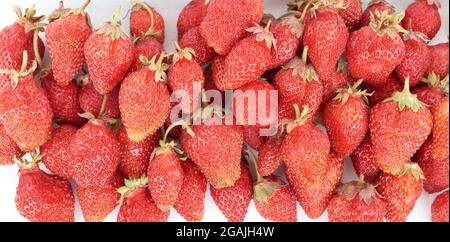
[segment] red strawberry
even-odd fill
[[[438,9],[440,8],[440,4],[438,0],[417,0],[410,4],[405,11],[405,17],[402,21],[402,25],[405,29],[409,28],[415,32],[420,32],[426,35],[430,40],[436,35],[440,28],[441,24],[441,18]]]
[[[375,20],[378,20],[378,17],[376,15],[377,10],[379,13],[386,12],[386,14],[393,14],[395,11],[394,7],[384,0],[372,0],[368,5],[361,18],[360,24],[362,27],[366,26],[370,26],[371,18],[375,18]]]
[[[316,219],[320,217],[328,206],[329,201],[332,199],[335,190],[338,186],[342,176],[344,168],[344,161],[333,154],[328,157],[327,164],[327,174],[324,176],[319,176],[315,177],[315,181],[316,185],[305,181],[294,172],[288,169],[285,171],[290,184],[293,188],[298,199],[307,216],[313,219]]]
[[[275,138],[270,138],[259,147],[258,152],[258,171],[261,176],[268,176],[278,169],[281,164],[282,159],[281,154],[281,143],[279,139],[274,137]]]
[[[120,17],[120,7],[118,7],[111,22],[105,23],[102,27],[91,34],[84,45],[84,54],[89,73],[95,88],[101,95],[108,93],[125,77],[133,60],[133,45],[130,38],[125,34],[121,28]]]
[[[397,175],[392,175],[385,173],[381,173],[378,183],[377,189],[384,201],[386,206],[386,212],[385,216],[388,221],[393,222],[402,222],[406,221],[409,214],[414,207],[417,200],[420,196],[422,192],[423,180],[424,179],[423,174],[419,166],[415,163],[407,162],[402,169],[402,171]]]
[[[32,76],[32,72],[36,69],[36,61],[29,70],[25,70],[28,62],[26,50],[24,53],[22,66],[20,71],[10,70],[0,70],[1,73],[10,75],[10,85],[0,96],[0,120],[5,131],[20,148],[23,152],[31,151],[45,143],[51,134],[52,126],[52,111],[44,90],[38,86]]]
[[[130,72],[133,72],[139,70],[143,66],[141,61],[140,56],[143,55],[149,59],[163,51],[163,45],[156,39],[152,37],[147,37],[143,38],[139,38],[135,44],[134,49],[134,58],[130,68]]]
[[[223,67],[224,69],[223,78],[216,80],[215,84],[220,90],[235,89],[255,80],[261,76],[270,67],[271,57],[271,49],[276,47],[276,41],[273,35],[269,30],[270,24],[269,24],[264,28],[258,25],[246,30],[253,34],[240,41],[230,52],[225,58]],[[254,57],[258,55],[258,59]]]
[[[434,222],[449,222],[449,191],[445,191],[445,192],[437,196],[432,204],[431,208],[432,220]]]
[[[338,10],[339,15],[341,16],[349,30],[353,30],[359,27],[360,21],[362,17],[363,13],[362,4],[360,0],[342,0],[344,7]]]
[[[168,221],[169,211],[161,211],[156,205],[151,196],[149,191],[146,189],[147,183],[147,178],[144,176],[138,179],[125,179],[125,184],[126,185],[116,190],[121,194],[121,207],[117,219],[118,222],[164,222]]]
[[[265,140],[265,138],[264,136],[260,136],[260,127],[259,127],[255,125],[253,125],[249,126],[243,127],[244,136],[244,140],[246,144],[255,149],[257,149],[262,145]]]
[[[23,61],[23,52],[27,51],[29,57],[27,64],[30,65],[35,58],[34,47],[34,42],[33,38],[35,34],[39,30],[40,22],[45,16],[35,16],[36,11],[34,7],[25,9],[25,14],[23,14],[21,9],[15,6],[14,5],[14,10],[17,14],[17,18],[15,23],[2,29],[0,32],[0,53],[2,53],[2,58],[0,58],[0,70],[8,70],[12,69],[18,71],[21,69],[21,64]],[[0,72],[0,93],[1,93],[10,86],[10,79],[9,75]],[[37,41],[39,55],[44,56],[45,47],[41,39],[38,37]]]
[[[276,40],[277,48],[271,50],[271,63],[269,68],[272,69],[280,66],[285,64],[295,56],[300,44],[300,38],[302,37],[303,33],[304,26],[300,22],[294,15],[288,15],[283,17],[278,20],[272,25],[270,30],[273,34]]]
[[[432,117],[430,111],[418,100],[416,96],[410,93],[409,88],[409,80],[407,77],[403,91],[394,93],[390,98],[374,106],[370,118],[370,124],[369,124],[373,154],[373,162],[384,172],[393,175],[398,175],[407,161],[408,161],[426,140],[431,131],[432,123]]]
[[[195,54],[194,53],[193,60],[195,61],[200,65],[202,65],[210,61],[215,55],[215,53],[213,49],[207,45],[205,39],[201,36],[200,31],[200,27],[197,26],[190,29],[186,32],[180,40],[180,46],[183,48],[188,48],[188,47],[193,49]],[[199,0],[202,1],[206,1],[204,0]]]
[[[53,130],[52,134],[50,138],[40,149],[42,156],[42,160],[46,167],[53,173],[63,178],[68,179],[70,178],[69,173],[71,158],[71,154],[69,149],[69,145],[71,137],[77,132],[77,128],[73,126],[64,124],[59,127]]]
[[[104,220],[115,208],[120,198],[120,196],[116,191],[119,187],[123,186],[123,178],[120,173],[116,173],[112,180],[106,185],[101,187],[85,187],[77,186],[77,193],[81,209],[83,213],[84,220],[87,222],[99,222]]]
[[[373,185],[364,182],[363,177],[358,181],[353,181],[345,184],[338,188],[337,193],[331,200],[328,207],[328,215],[330,222],[384,222],[385,207],[384,203]]]
[[[157,62],[155,55],[151,61],[146,63],[146,67],[131,73],[126,77],[121,85],[119,96],[119,107],[123,123],[131,141],[138,142],[153,134],[162,126],[169,115],[170,107],[170,96],[166,86],[162,81],[165,81],[166,77],[165,71],[169,66],[162,62],[165,54],[161,52]]]
[[[223,86],[226,81],[224,78],[225,69],[224,68],[225,61],[225,57],[221,56],[217,56],[212,59],[211,64],[211,76],[213,81],[214,87],[218,90],[223,91],[225,90]],[[218,88],[222,86],[222,89]]]
[[[49,175],[39,169],[37,162],[39,161],[40,157],[39,153],[32,153],[32,161],[29,161],[14,159],[19,165],[19,182],[16,189],[16,196],[15,198],[16,208],[19,213],[28,220],[34,222],[74,222],[74,198],[71,187],[68,181],[55,175]]]
[[[441,160],[449,157],[449,98],[450,97],[446,96],[437,103],[432,107],[433,122],[432,135],[432,154],[433,158],[437,160]]]
[[[252,185],[252,178],[250,173],[247,168],[240,164],[240,176],[238,180],[231,186],[223,188],[216,188],[213,186],[210,187],[211,191],[211,195],[215,203],[219,209],[223,214],[229,222],[242,222],[246,216],[249,204],[253,196]]]
[[[78,95],[79,103],[81,108],[84,112],[88,112],[94,115],[94,116],[98,116],[104,99],[104,96],[100,94],[96,91],[92,82],[90,82],[83,86],[80,90]],[[106,103],[105,104],[103,117],[108,118],[116,118],[120,116],[118,96],[119,96],[119,85],[110,92],[107,95]]]
[[[396,76],[394,75],[390,75],[385,84],[381,86],[375,86],[367,85],[367,83],[365,83],[365,85],[370,92],[373,93],[371,97],[370,95],[368,98],[370,106],[373,107],[377,104],[392,96],[395,92],[400,91],[402,90],[403,86]]]
[[[13,164],[13,157],[21,157],[23,154],[20,150],[19,148],[14,142],[7,134],[4,129],[2,124],[0,122],[0,165],[8,165]]]
[[[324,176],[327,170],[327,162],[330,149],[330,142],[327,136],[317,127],[311,122],[309,116],[310,115],[307,104],[303,108],[302,113],[299,112],[297,104],[295,105],[296,119],[288,124],[286,129],[288,133],[282,142],[281,153],[286,165],[291,174],[314,187],[322,181],[316,178]]]
[[[358,176],[363,176],[366,182],[375,183],[381,171],[373,162],[373,155],[372,146],[370,140],[370,135],[368,134],[360,144],[353,152],[350,156],[351,160],[352,160],[353,166]]]
[[[179,213],[188,221],[201,221],[203,217],[204,213],[205,194],[206,192],[207,182],[205,176],[201,172],[199,168],[191,161],[188,160],[181,163],[184,173],[184,177],[182,187],[178,195],[177,201],[175,202],[174,207],[178,213]]]
[[[107,184],[114,175],[119,163],[120,155],[118,143],[114,134],[100,119],[92,119],[77,131],[70,139],[69,148],[71,155],[69,175],[78,185],[83,187],[102,186]]]
[[[303,45],[309,47],[309,51],[308,55],[320,78],[323,79],[330,79],[335,74],[337,63],[346,46],[349,34],[344,22],[335,10],[327,8],[320,8],[315,15],[315,17],[305,22],[305,28],[303,38]]]
[[[222,0],[220,1],[214,1],[210,2],[205,16],[200,25],[201,34],[205,39],[210,47],[212,47],[218,54],[223,55],[227,54],[231,49],[237,43],[247,35],[245,29],[251,27],[255,23],[259,23],[263,16],[264,6],[263,0]]]
[[[439,76],[432,72],[427,78],[422,80],[428,85],[424,86],[420,86],[413,89],[412,93],[416,95],[419,100],[427,105],[432,106],[434,105],[446,95],[448,94],[449,88],[449,79],[448,74],[442,81]]]
[[[367,104],[367,94],[366,90],[363,91],[357,88],[361,85],[362,80],[360,80],[352,86],[350,85],[346,88],[338,89],[335,98],[326,104],[322,112],[322,117],[326,128],[330,138],[332,150],[340,157],[344,157],[350,155],[357,147],[364,138],[368,130],[369,116],[369,108]]]
[[[158,142],[161,136],[159,132],[155,132],[154,134],[139,142],[135,142],[130,139],[127,134],[126,130],[124,126],[122,126],[119,131],[118,138],[120,148],[120,152],[121,160],[119,165],[119,169],[124,176],[130,178],[139,178],[143,174],[147,172],[150,156],[154,149],[158,146]]]
[[[193,58],[194,52],[192,48],[187,48],[181,49],[177,42],[175,42],[176,52],[173,57],[173,61],[168,70],[168,83],[177,101],[179,101],[182,112],[189,114],[195,111],[199,107],[201,90],[204,85],[204,77],[202,68]]]
[[[351,34],[347,44],[346,54],[349,64],[350,73],[354,78],[363,79],[370,85],[381,86],[385,84],[389,76],[392,72],[403,60],[405,53],[405,46],[398,32],[400,27],[399,23],[404,15],[398,14],[389,15],[385,12],[382,13],[378,12],[376,14],[379,19],[372,18],[370,26],[365,26]]]
[[[53,73],[50,71],[48,72],[41,72],[41,82],[42,86],[46,92],[51,107],[53,111],[53,119],[59,123],[66,123],[74,125],[79,126],[85,123],[84,119],[77,114],[82,112],[79,104],[78,95],[80,89],[76,83],[72,82],[65,86],[58,86],[53,77]]]
[[[240,176],[240,170],[241,150],[243,143],[243,131],[241,126],[219,125],[200,124],[191,126],[195,136],[191,136],[187,131],[183,130],[180,139],[181,146],[188,156],[199,168],[213,187],[218,189],[233,186]]]
[[[200,26],[201,23],[207,12],[208,5],[211,0],[192,0],[183,8],[178,17],[177,23],[178,37],[180,39],[190,30],[195,27]]]
[[[442,80],[449,72],[448,70],[449,66],[449,46],[448,41],[447,43],[443,43],[435,45],[430,47],[431,51],[431,63],[428,70],[428,74],[433,72],[438,75],[439,75]]]
[[[432,155],[432,139],[430,136],[425,143],[421,147],[415,155],[414,160],[418,163],[422,170],[426,179],[424,181],[424,190],[431,193],[439,192],[449,187],[449,157],[439,160],[434,159]]]
[[[57,85],[62,86],[69,85],[75,76],[81,69],[84,63],[84,45],[92,31],[88,18],[90,18],[85,11],[85,9],[91,0],[88,0],[80,9],[65,9],[61,1],[59,9],[49,16],[49,22],[45,32],[47,44],[52,61],[52,69]]]
[[[165,35],[164,27],[164,20],[160,14],[153,8],[143,0],[132,0],[133,6],[131,10],[130,19],[130,32],[133,37],[137,38],[150,36],[156,38],[159,42],[163,43]]]

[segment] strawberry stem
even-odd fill
[[[120,5],[116,7],[111,23],[111,25],[117,26],[120,25],[120,15],[121,7]]]
[[[40,68],[43,68],[42,58],[41,58],[39,50],[38,41],[38,36],[39,30],[37,29],[34,30],[33,39],[33,50],[35,55],[35,59],[37,63]]]
[[[27,51],[23,51],[23,54],[21,67],[20,71],[21,73],[25,72],[27,67],[28,61],[28,55]]]
[[[108,94],[104,94],[106,95],[103,95],[103,98],[100,110],[98,115],[98,119],[102,118],[103,117],[105,113],[105,109],[108,98]]]
[[[303,50],[301,59],[304,64],[307,64],[307,60],[309,47],[308,46],[304,46],[304,49]]]
[[[86,1],[81,7],[82,10],[84,11],[89,4],[90,2],[90,0],[86,0]]]
[[[425,105],[425,104],[418,100],[417,96],[411,93],[410,90],[410,81],[408,76],[405,80],[404,87],[402,91],[400,92],[396,92],[389,98],[383,101],[386,102],[397,102],[399,106],[399,111],[403,111],[405,107],[409,108],[410,109],[414,112],[416,112]]]
[[[258,169],[257,159],[255,155],[247,148],[243,150],[247,155],[249,159],[248,158],[249,164],[249,168],[250,166],[253,170],[256,177],[256,182],[257,184],[263,182],[264,180],[264,178],[259,174]]]

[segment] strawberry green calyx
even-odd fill
[[[289,133],[296,127],[304,125],[309,118],[310,114],[311,114],[308,105],[303,105],[302,110],[301,112],[300,109],[297,103],[296,102],[293,106],[296,115],[296,119],[294,120],[283,120],[282,123],[283,130],[282,130],[281,134],[285,129],[287,133]]]
[[[409,108],[410,109],[414,112],[416,112],[426,104],[424,104],[417,98],[418,97],[410,92],[409,78],[405,79],[404,89],[400,92],[398,91],[393,94],[392,97],[386,99],[384,102],[397,102],[399,106],[399,111],[403,111],[405,107]]]
[[[85,12],[85,8],[89,5],[90,1],[91,0],[86,0],[86,2],[79,8],[72,9],[68,8],[64,8],[64,6],[63,1],[60,1],[59,6],[59,8],[53,11],[48,17],[49,22],[51,22],[64,17],[71,15],[71,14],[82,15],[88,16],[89,15]],[[88,22],[89,26],[90,26],[89,20]]]
[[[122,39],[126,39],[126,35],[121,28],[120,16],[121,6],[117,6],[112,21],[108,22],[107,22],[99,29],[97,31],[98,34],[103,34],[111,37],[112,40]]]
[[[173,54],[173,63],[175,63],[179,60],[183,58],[187,59],[188,60],[192,60],[193,56],[195,56],[195,52],[194,49],[190,48],[181,48],[178,42],[179,41],[174,41],[174,45],[176,49],[176,50]]]
[[[420,32],[415,32],[411,30],[406,30],[406,31],[403,35],[404,40],[412,40],[421,41],[425,43],[428,43],[430,40],[426,35]]]
[[[399,176],[408,175],[412,175],[415,179],[419,180],[420,178],[421,180],[425,179],[425,177],[422,170],[418,164],[414,162],[410,162],[410,161],[403,166],[402,170],[399,174]]]
[[[83,118],[87,119],[90,123],[95,123],[93,124],[100,125],[105,123],[102,120],[103,116],[104,118],[106,104],[108,99],[108,94],[104,94],[103,97],[102,103],[99,112],[98,117],[95,117],[92,113],[88,112],[80,113],[78,115]],[[110,120],[112,120],[111,118]],[[109,120],[108,121],[109,123]]]
[[[307,60],[308,46],[305,46],[302,54],[302,58],[295,57],[288,63],[281,68],[286,69],[284,70],[293,69],[292,73],[292,77],[294,77],[298,75],[304,80],[309,82],[310,81],[319,81],[319,77],[313,66],[309,64],[307,64]]]
[[[433,72],[431,72],[426,79],[423,79],[422,82],[424,82],[431,86],[439,89],[447,95],[449,94],[449,74],[448,74],[441,80],[439,75],[438,75]]]
[[[381,36],[387,35],[393,38],[398,33],[405,33],[407,32],[400,24],[405,15],[405,12],[389,14],[387,10],[381,12],[376,9],[375,14],[371,12],[370,17],[370,26],[374,32]]]
[[[19,78],[22,78],[30,75],[36,70],[37,66],[36,62],[34,59],[31,66],[27,71],[28,55],[27,51],[24,51],[22,61],[21,68],[19,72],[13,69],[14,70],[0,70],[0,74],[3,74],[10,75],[11,80],[11,84],[14,90],[16,88],[19,82]]]
[[[357,194],[359,198],[359,199],[369,205],[373,199],[377,197],[381,197],[381,196],[377,191],[374,185],[365,182],[363,176],[360,176],[359,180],[357,181],[352,181],[348,183],[344,184],[337,189],[337,193],[346,197],[347,199],[352,200],[354,199]]]
[[[247,28],[246,31],[252,33],[256,35],[256,40],[259,42],[265,41],[266,46],[269,50],[273,47],[275,51],[278,50],[276,46],[277,42],[272,32],[270,32],[270,26],[272,22],[271,23],[270,19],[265,28],[256,23],[254,27]]]
[[[45,17],[44,15],[36,16],[35,17],[36,12],[35,5],[33,5],[30,7],[25,9],[25,13],[22,12],[21,8],[13,4],[13,8],[17,16],[16,22],[21,24],[25,26],[25,32],[27,32],[33,29],[34,29],[34,25],[41,22]]]
[[[373,93],[367,93],[367,90],[361,90],[357,88],[362,84],[363,80],[359,79],[353,86],[349,84],[348,87],[342,88],[337,89],[336,92],[337,94],[333,100],[341,100],[341,105],[345,104],[348,100],[350,96],[358,96],[362,97],[365,102],[368,103],[368,101],[367,97],[373,95]]]
[[[142,8],[144,8],[148,13],[150,17],[150,24],[149,28],[143,35],[143,37],[156,37],[154,38],[161,36],[161,32],[160,31],[156,31],[154,30],[154,26],[155,18],[152,10],[151,10],[149,5],[143,0],[132,0],[133,8],[132,6],[132,11],[136,11]]]
[[[150,70],[155,72],[155,82],[157,82],[161,81],[165,83],[167,83],[167,76],[166,72],[169,68],[169,64],[163,63],[164,58],[168,55],[164,52],[161,52],[157,61],[156,58],[159,55],[154,55],[150,61],[146,56],[142,55],[139,58],[143,65],[148,67]]]
[[[147,188],[146,187],[148,182],[147,176],[143,175],[139,178],[135,179],[125,179],[124,182],[125,185],[121,187],[116,190],[121,196],[118,202],[120,204],[122,204],[125,199],[126,198],[132,196],[136,191]]]
[[[291,33],[297,37],[298,38],[300,38],[303,34],[304,29],[304,25],[300,22],[301,21],[292,14],[290,14],[281,18],[282,24],[282,25],[289,26],[291,29]]]
[[[31,157],[31,159],[29,160],[22,158],[17,158],[15,155],[13,158],[14,162],[19,165],[20,170],[29,170],[34,169],[38,167],[38,163],[41,161],[42,157],[39,148],[29,153]]]

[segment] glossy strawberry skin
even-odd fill
[[[447,43],[443,43],[435,45],[430,47],[431,51],[431,63],[428,72],[429,73],[433,72],[440,76],[441,80],[442,79],[450,72],[448,71],[449,65],[449,46],[448,41]]]
[[[149,59],[150,61],[152,57],[160,53],[164,50],[163,45],[156,39],[152,37],[144,37],[146,38],[141,38],[135,43],[134,48],[134,56],[133,61],[130,68],[130,72],[136,71],[140,69],[142,67],[142,63],[140,60],[140,56],[143,55]]]
[[[119,131],[118,138],[120,148],[120,152],[121,160],[119,165],[119,169],[124,176],[128,178],[133,178],[137,179],[147,172],[150,156],[153,151],[158,145],[161,136],[159,132],[156,133],[139,142],[135,142],[129,139],[124,126],[122,126]]]
[[[408,77],[410,78],[410,85],[413,86],[417,85],[421,80],[428,69],[430,62],[430,51],[428,47],[425,43],[420,40],[409,39],[404,41],[405,45],[405,55],[403,60],[395,70],[397,75],[402,82]]]
[[[449,157],[449,97],[447,96],[442,98],[439,102],[432,107],[433,122],[432,135],[432,152],[433,158],[439,160],[444,159]]]
[[[419,86],[414,88],[411,92],[416,95],[419,100],[427,105],[432,106],[436,104],[440,100],[444,97],[444,94],[441,89],[430,86]]]
[[[117,222],[164,222],[168,221],[169,211],[162,211],[157,207],[155,203],[151,197],[150,193],[146,188],[141,188],[141,189],[134,191],[130,196],[126,198],[119,211],[117,219]]]
[[[432,218],[432,222],[449,222],[449,191],[447,191],[437,196],[432,204],[431,210]]]
[[[368,204],[357,195],[353,199],[349,199],[348,197],[344,195],[336,194],[330,202],[328,208],[328,215],[330,222],[383,222],[384,220],[385,209],[384,202],[379,198],[372,198],[369,204]]]
[[[373,183],[377,181],[379,174],[380,176],[381,170],[373,163],[373,157],[372,146],[370,140],[370,135],[366,135],[364,139],[356,149],[351,153],[350,157],[357,175],[359,176],[363,175],[366,182]]]
[[[0,165],[10,165],[14,163],[13,161],[13,157],[15,156],[17,157],[21,157],[23,153],[21,151],[19,148],[15,143],[7,134],[4,129],[2,124],[0,122]]]
[[[249,204],[253,196],[252,182],[252,178],[250,173],[247,168],[241,166],[240,177],[235,184],[229,187],[223,188],[217,188],[211,187],[211,195],[215,203],[226,218],[230,222],[242,222],[244,219],[248,209]]]
[[[81,87],[78,96],[79,104],[82,111],[91,113],[96,117],[98,116],[100,111],[103,100],[104,97],[95,90],[94,86],[91,82],[86,85]],[[105,106],[104,111],[103,118],[116,118],[120,116],[119,106],[118,103],[119,87],[115,87],[112,91],[107,94],[108,95]]]
[[[202,65],[210,61],[215,55],[215,54],[214,50],[210,47],[208,45],[204,38],[203,38],[200,33],[200,29],[198,26],[190,29],[186,32],[180,40],[180,46],[181,48],[185,48],[189,47],[193,49],[195,52],[193,59],[194,60],[200,65]],[[202,1],[204,0],[199,0]]]
[[[68,179],[70,178],[69,172],[71,159],[71,154],[69,149],[69,145],[71,137],[76,133],[77,129],[76,127],[69,125],[62,125],[57,128],[53,130],[50,138],[40,149],[42,156],[42,160],[46,167],[53,173],[63,178]]]
[[[177,23],[178,37],[180,39],[191,29],[200,25],[202,21],[206,14],[209,2],[209,0],[192,0],[183,8],[178,17]]]
[[[133,37],[138,37],[143,36],[148,31],[151,26],[155,33],[160,33],[154,36],[159,42],[163,43],[165,36],[165,26],[163,17],[153,8],[146,3],[142,3],[147,5],[150,10],[152,17],[151,17],[149,12],[142,6],[140,8],[132,10],[130,16],[130,32]],[[153,26],[150,25],[153,18]]]
[[[144,68],[136,72],[130,73],[125,79],[122,84],[119,93],[119,106],[122,119],[124,125],[127,130],[128,135],[131,140],[138,142],[153,134],[162,126],[169,115],[170,107],[170,96],[168,91],[166,85],[161,82],[155,82],[155,73],[147,68]]]
[[[377,104],[392,96],[396,91],[401,91],[403,87],[401,83],[395,75],[390,75],[385,84],[386,85],[378,86],[373,86],[365,84],[365,86],[368,90],[369,93],[373,93],[372,95],[368,97],[369,103],[370,106],[373,107]]]
[[[182,187],[178,195],[178,197],[174,205],[174,207],[178,213],[179,213],[188,221],[201,221],[203,218],[204,212],[205,196],[207,184],[207,180],[198,167],[191,161],[187,159],[187,161],[180,162],[184,172],[184,177]]]
[[[402,27],[406,29],[410,28],[415,32],[420,32],[426,35],[430,40],[436,35],[440,28],[441,24],[441,18],[438,11],[438,7],[434,4],[428,4],[426,0],[417,0],[409,5],[405,11],[405,16],[402,22]]]
[[[16,199],[15,197],[16,208],[19,213],[28,220],[34,222],[74,222],[74,197],[69,182],[57,176],[47,174],[35,167],[31,169],[20,169],[19,182],[16,191]]]
[[[295,56],[300,44],[301,33],[303,32],[303,26],[294,26],[288,21],[290,21],[288,16],[287,18],[279,20],[272,25],[270,29],[274,36],[277,42],[277,46],[276,50],[272,48],[271,55],[271,63],[269,68],[272,69],[280,66],[285,64]]]
[[[381,13],[385,11],[386,11],[387,14],[391,14],[395,12],[395,9],[388,3],[384,0],[375,0],[370,2],[369,5],[363,13],[360,23],[361,27],[370,25],[370,19],[371,13],[375,15],[377,11]],[[375,19],[379,19],[376,16]]]
[[[282,159],[281,152],[281,142],[276,138],[270,138],[265,142],[264,142],[258,150],[259,154],[258,155],[258,164],[257,168],[260,175],[265,177],[271,175],[281,164]]]
[[[106,185],[114,175],[119,163],[120,155],[118,143],[115,136],[109,128],[99,120],[94,120],[86,124],[77,131],[71,138],[69,148],[72,158],[70,164],[69,175],[79,186],[88,187]]]
[[[69,85],[72,80],[81,69],[84,63],[84,45],[92,31],[87,21],[87,17],[85,13],[78,14],[72,14],[53,21],[49,23],[46,29],[46,39],[48,47],[52,60],[52,69],[57,84],[61,86]]]

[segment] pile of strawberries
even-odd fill
[[[263,0],[193,0],[180,12],[177,24],[178,34],[174,52],[164,52],[164,20],[156,10],[142,0],[133,0],[129,16],[131,37],[123,31],[119,6],[112,19],[96,29],[91,26],[87,11],[89,0],[78,9],[66,9],[62,3],[44,22],[44,16],[37,16],[33,7],[22,10],[16,7],[17,21],[0,31],[0,165],[19,165],[19,182],[16,192],[16,206],[19,213],[30,221],[74,221],[74,195],[69,180],[74,182],[85,221],[102,221],[120,203],[117,221],[167,221],[172,207],[188,221],[199,221],[203,219],[206,188],[209,182],[212,198],[228,221],[243,221],[252,198],[261,216],[270,221],[298,221],[296,208],[297,200],[309,218],[319,218],[327,209],[329,221],[405,221],[422,192],[440,193],[431,207],[432,221],[449,221],[449,107],[448,42],[431,46],[427,44],[440,29],[439,2],[435,0],[413,0],[405,12],[398,12],[385,0],[373,0],[364,11],[360,0],[297,0],[289,4],[284,15],[278,18],[265,14]],[[274,122],[273,118],[259,118],[255,124],[250,123],[250,115],[264,111],[251,109],[244,101],[244,116],[231,112],[243,124],[224,124],[225,112],[206,101],[202,90],[278,91],[278,130],[269,137],[260,135],[260,130]],[[360,180],[340,185],[344,167],[344,157],[350,157]],[[170,116],[172,108],[178,101],[185,118],[174,121]],[[50,53],[51,65],[42,61],[45,49]],[[191,123],[207,115],[210,122]],[[39,37],[39,32],[45,32],[46,47]],[[239,101],[233,97],[233,108]]]

